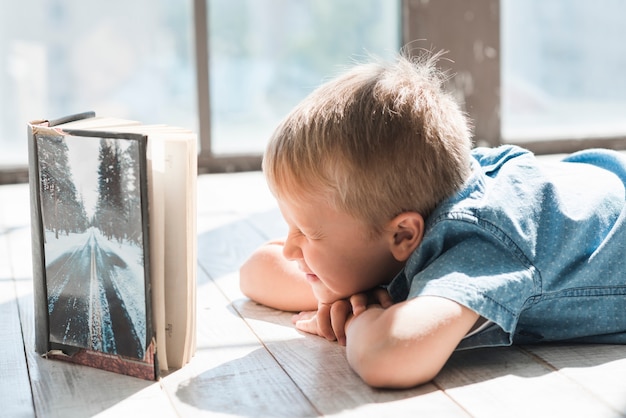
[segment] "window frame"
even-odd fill
[[[221,154],[217,155],[212,151],[211,142],[211,122],[209,64],[210,55],[209,46],[208,9],[208,0],[193,0],[194,26],[196,69],[199,147],[198,168],[198,173],[221,172],[252,171],[261,169],[262,154],[258,153],[240,154]]]
[[[500,0],[442,0],[426,2],[419,0],[401,0],[401,42],[413,53],[418,53],[420,48],[447,51],[440,63],[452,76],[449,88],[460,94],[459,98],[474,125],[475,145],[496,146],[506,143],[517,143],[537,154],[571,153],[586,148],[597,147],[613,149],[626,149],[626,133],[613,136],[590,136],[537,139],[513,138],[505,141],[502,136],[501,117],[501,61]],[[207,0],[194,0],[194,16],[196,27],[196,54],[197,60],[199,129],[200,143],[199,168],[201,172],[258,170],[261,166],[262,154],[236,155],[214,155],[211,150],[210,114],[209,93]],[[483,48],[483,54],[476,53],[477,44]]]
[[[497,146],[503,143],[517,143],[537,154],[560,153],[570,153],[584,148],[597,147],[616,149],[626,149],[626,133],[612,136],[591,136],[552,138],[537,140],[518,138],[503,140],[501,125],[501,104],[500,87],[501,81],[500,0],[442,0],[427,2],[420,0],[401,0],[401,43],[408,46],[409,52],[414,54],[425,48],[435,51],[448,51],[440,63],[451,75],[448,87],[456,93],[474,125],[475,145]],[[198,173],[248,171],[261,170],[262,153],[234,154],[215,154],[212,150],[210,109],[208,0],[193,0],[193,10],[199,142]],[[0,166],[0,184],[26,182],[28,178],[27,167],[17,166]]]
[[[518,144],[537,154],[571,153],[582,149],[595,147],[626,150],[626,133],[608,136],[590,135],[551,137],[547,136],[540,140],[520,137],[503,139],[501,125],[501,42],[500,19],[501,0],[442,0],[426,2],[419,0],[403,0],[403,44],[410,44],[416,40],[428,39],[426,48],[449,51],[448,55],[451,60],[442,60],[441,64],[457,77],[451,80],[451,88],[458,92],[462,92],[461,102],[474,124],[474,137],[476,145],[497,146],[506,143]],[[489,47],[489,53],[484,52]],[[460,29],[453,31],[449,28]]]

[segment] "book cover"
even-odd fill
[[[29,125],[30,182],[31,186],[36,333],[36,350],[46,356],[147,379],[157,379],[159,369],[155,360],[155,335],[151,321],[149,223],[147,205],[146,139],[145,135],[55,129],[53,125],[94,116],[88,113],[37,126]]]

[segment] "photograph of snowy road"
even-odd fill
[[[144,232],[139,183],[139,150],[137,141],[125,139],[105,139],[90,137],[38,137],[41,194],[48,303],[50,342],[139,359],[144,357],[148,339],[144,258]]]

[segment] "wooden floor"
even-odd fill
[[[433,383],[403,391],[375,390],[364,385],[348,367],[343,348],[319,338],[301,334],[291,326],[290,315],[259,306],[243,297],[238,288],[238,266],[255,247],[271,237],[279,236],[286,230],[260,173],[204,175],[199,180],[199,204],[198,351],[191,363],[154,383],[93,369],[40,358],[33,351],[33,318],[28,195],[27,185],[0,186],[0,417],[84,417],[98,415],[118,417],[268,416],[447,417],[609,417],[626,416],[626,346],[563,345],[488,349],[456,353]]]

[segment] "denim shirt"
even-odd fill
[[[404,269],[389,285],[389,292],[396,302],[424,295],[444,297],[462,304],[492,322],[491,326],[462,340],[457,349],[562,340],[587,342],[626,343],[626,158],[617,152],[602,150],[588,150],[573,154],[561,162],[550,164],[538,162],[532,153],[514,146],[504,146],[494,149],[477,148],[472,152],[472,175],[458,193],[441,203],[427,219],[423,241],[409,259]]]

